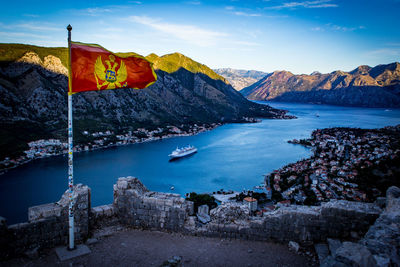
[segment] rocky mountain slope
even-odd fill
[[[100,92],[92,91],[73,95],[74,119],[74,133],[76,142],[84,141],[81,132],[85,130],[94,131],[112,130],[116,133],[121,133],[141,127],[152,129],[160,126],[173,125],[179,126],[183,125],[206,124],[220,122],[239,122],[246,121],[246,117],[284,118],[286,112],[248,101],[239,93],[221,79],[213,79],[202,72],[208,71],[206,67],[180,54],[167,55],[168,62],[163,62],[161,57],[157,57],[155,65],[168,66],[175,65],[170,73],[157,68],[158,81],[148,88],[141,90],[109,90]],[[66,140],[67,100],[67,70],[64,60],[45,52],[46,48],[26,46],[23,54],[23,45],[16,50],[5,49],[3,44],[0,49],[0,157],[19,152],[26,148],[26,143],[33,140],[55,137]],[[62,58],[65,48],[54,49]],[[196,64],[204,67],[195,71]],[[174,57],[184,62],[174,61]],[[192,69],[185,69],[190,65]],[[16,59],[12,58],[22,55]]]
[[[327,74],[323,74],[316,72],[310,75],[295,75],[286,71],[276,71],[266,76],[256,83],[239,91],[247,98],[253,100],[270,100],[292,102],[321,103],[326,104],[356,106],[377,107],[400,107],[400,63],[397,62],[385,65],[379,65],[375,67],[361,66],[350,72],[337,71]]]
[[[207,66],[203,64],[197,62],[179,53],[175,53],[164,55],[160,57],[153,53],[145,57],[145,58],[153,63],[154,68],[170,73],[177,72],[181,67],[193,73],[202,73],[206,75],[215,80],[219,80],[223,81],[227,83],[225,78],[219,75]]]
[[[227,79],[234,89],[238,90],[238,91],[253,84],[267,75],[267,73],[259,71],[251,70],[241,70],[229,68],[221,68],[219,69],[214,69],[215,72],[220,75]]]

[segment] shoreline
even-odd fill
[[[285,111],[283,115],[276,114],[276,117],[271,118],[257,117],[243,117],[241,121],[227,122],[222,122],[198,125],[197,124],[185,125],[189,127],[189,132],[183,132],[175,126],[167,126],[163,128],[157,128],[162,130],[172,128],[174,132],[170,132],[164,135],[157,136],[153,136],[154,131],[150,132],[144,128],[138,128],[135,132],[145,133],[149,133],[150,136],[140,138],[140,137],[131,134],[128,139],[124,138],[117,142],[105,145],[95,143],[98,140],[93,140],[96,146],[92,145],[88,150],[83,148],[89,144],[79,144],[74,146],[74,153],[87,152],[114,147],[157,141],[164,139],[178,137],[193,136],[205,132],[213,130],[220,126],[230,123],[259,123],[264,119],[280,119],[285,120],[296,119],[298,118],[292,115],[287,115],[288,111]],[[7,156],[0,164],[5,165],[13,164],[13,166],[4,168],[0,168],[0,176],[11,170],[35,160],[68,154],[67,143],[62,143],[57,139],[50,139],[46,140],[39,140],[30,142],[30,143],[34,142],[43,141],[54,140],[59,142],[59,145],[64,145],[63,152],[56,153],[37,156],[30,158],[26,156],[21,156],[16,159],[9,159]],[[96,135],[95,137],[113,136],[114,137],[119,136],[113,134]],[[24,151],[28,156],[27,151]],[[124,139],[125,143],[121,141]],[[20,159],[22,157],[25,159]]]
[[[276,202],[285,201],[302,205],[314,205],[334,199],[341,199],[362,202],[369,202],[374,201],[386,191],[386,184],[396,185],[393,179],[399,172],[399,168],[395,168],[400,160],[400,144],[398,140],[400,135],[400,125],[371,129],[367,129],[343,127],[338,127],[319,129],[313,131],[310,138],[298,140],[289,140],[288,143],[301,145],[312,149],[313,153],[310,157],[281,167],[265,176],[265,183],[267,191],[272,195],[271,199]]]
[[[91,148],[87,150],[82,149],[76,151],[74,146],[74,153],[90,152],[102,149],[106,149],[114,147],[126,146],[131,145],[146,143],[166,139],[178,137],[186,137],[195,135],[213,130],[220,126],[224,125],[224,123],[213,123],[212,126],[207,128],[205,127],[194,132],[188,133],[183,133],[169,134],[162,136],[155,136],[157,137],[152,136],[145,138],[140,138],[140,141],[136,141],[132,139],[132,142],[123,143],[117,144],[119,143],[114,143],[110,145],[100,146]],[[29,159],[19,162],[12,167],[0,169],[0,178],[4,174],[11,170],[19,167],[28,163],[36,160],[66,155],[68,154],[68,151],[63,151],[62,153],[58,153],[50,155],[46,155]],[[258,123],[259,121],[253,122],[246,122],[249,123]]]

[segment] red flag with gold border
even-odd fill
[[[118,56],[102,47],[95,44],[87,44],[75,42],[71,42],[71,55],[70,77],[71,81],[69,91],[69,93],[75,93],[87,91],[93,91],[124,88],[142,89],[147,87],[156,82],[157,78],[151,63],[143,57],[138,55]]]

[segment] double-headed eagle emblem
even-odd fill
[[[113,89],[117,88],[126,87],[127,85],[126,78],[127,80],[127,71],[125,63],[121,60],[120,66],[115,60],[115,56],[110,54],[109,60],[105,60],[107,67],[107,69],[103,64],[101,56],[98,56],[94,68],[94,73],[96,80],[98,89]],[[106,86],[106,88],[103,87]]]

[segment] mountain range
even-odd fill
[[[358,67],[351,72],[337,71],[326,74],[315,72],[310,75],[295,75],[287,71],[276,71],[267,75],[257,82],[239,91],[250,100],[266,100],[288,102],[294,102],[315,103],[352,106],[379,107],[400,107],[400,63],[396,62],[389,64],[372,67],[364,65]]]
[[[274,109],[268,106],[257,104],[247,100],[221,77],[206,66],[196,62],[181,54],[175,53],[160,57],[152,53],[146,58],[154,64],[158,78],[156,83],[143,90],[108,90],[100,92],[94,91],[76,94],[73,97],[74,129],[74,139],[76,143],[85,141],[82,131],[99,131],[110,130],[116,133],[122,133],[142,127],[149,129],[170,125],[182,127],[186,125],[247,121],[247,117],[288,118],[285,111]],[[27,147],[26,142],[44,138],[53,138],[66,139],[67,115],[67,48],[49,48],[17,44],[0,44],[0,160],[6,156],[20,153]]]
[[[231,84],[233,88],[239,91],[240,90],[253,84],[267,75],[269,73],[266,73],[261,71],[251,70],[246,70],[227,68],[221,68],[219,69],[214,69],[215,72],[220,75],[224,77]]]

